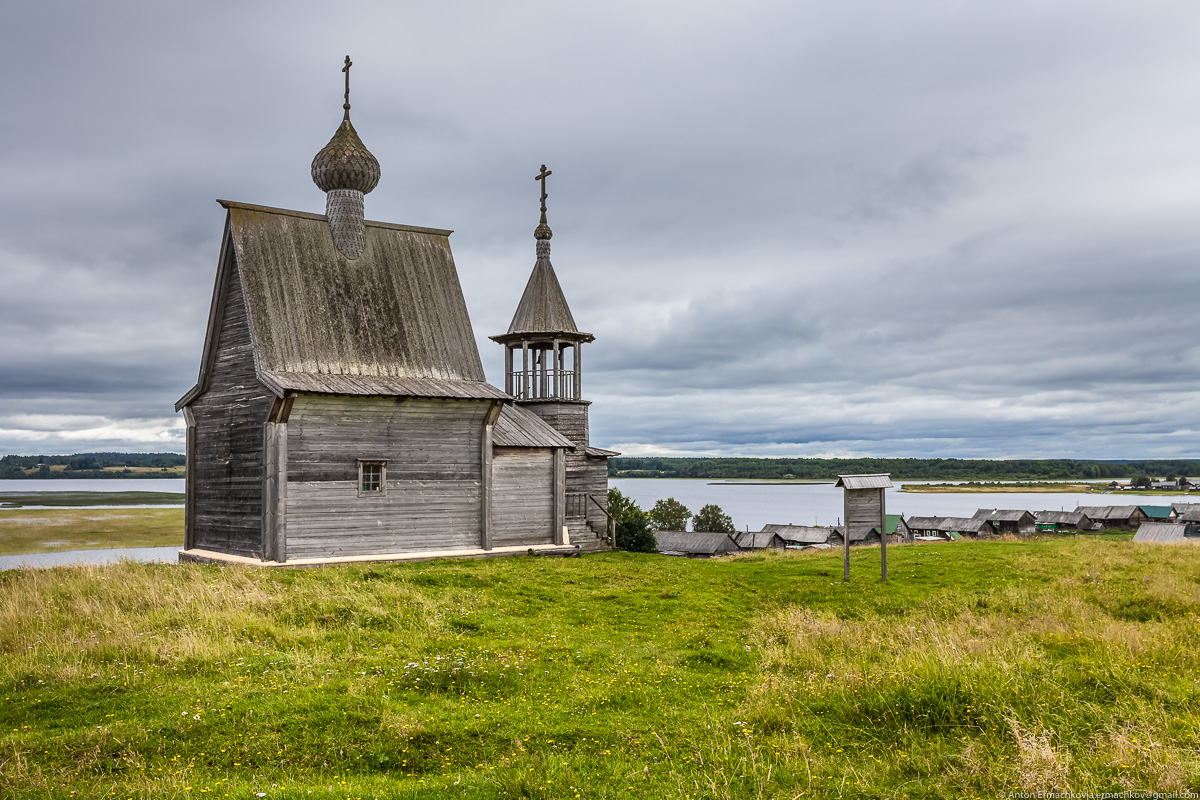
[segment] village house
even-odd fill
[[[963,535],[975,538],[994,536],[998,534],[993,525],[985,519],[949,517],[909,517],[906,522],[915,539],[928,538],[936,538],[953,539]]]
[[[840,527],[826,526],[808,526],[785,524],[764,524],[761,533],[774,533],[785,543],[785,547],[791,549],[800,549],[813,547],[822,549],[843,544],[842,531]]]
[[[657,544],[657,550],[660,554],[698,559],[712,558],[739,551],[739,547],[729,534],[723,533],[680,531],[653,531]]]
[[[754,532],[746,530],[735,534],[734,539],[739,548],[745,550],[776,549],[785,549],[788,543],[775,532],[765,530]]]
[[[1044,511],[1034,512],[1037,520],[1036,526],[1038,531],[1047,531],[1078,530],[1083,531],[1092,530],[1096,524],[1088,516],[1077,510],[1072,512],[1060,511]]]
[[[1078,506],[1076,511],[1085,515],[1102,528],[1107,528],[1136,530],[1139,525],[1148,519],[1145,513],[1138,506]]]
[[[985,519],[1000,533],[1006,533],[1015,535],[1028,536],[1036,531],[1037,519],[1031,512],[1021,510],[980,509],[973,516],[978,519]]]
[[[579,349],[594,337],[577,331],[550,265],[544,167],[534,272],[506,336],[506,391],[487,383],[449,243],[451,231],[365,220],[364,197],[380,181],[380,166],[349,122],[349,59],[344,117],[333,137],[311,162],[312,179],[326,195],[326,215],[219,200],[227,213],[198,382],[177,404],[188,426],[184,559],[304,565],[347,559],[368,560],[490,555],[562,548],[608,549],[612,538],[604,509],[608,451],[589,447],[587,401],[582,399]],[[526,358],[519,373],[510,362],[515,342]],[[572,369],[564,369],[564,354],[573,349]]]
[[[1146,516],[1147,520],[1152,521],[1165,522],[1177,519],[1178,515],[1172,505],[1139,505],[1138,507]]]

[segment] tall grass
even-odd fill
[[[1200,790],[1196,614],[1200,607],[1200,552],[1115,541],[970,542],[889,550],[890,583],[866,577],[878,568],[878,551],[855,552],[853,583],[840,583],[840,554],[768,554],[707,563],[618,553],[567,560],[521,558],[291,571],[133,564],[0,573],[0,797],[250,797],[725,797],[980,797],[1021,790]]]

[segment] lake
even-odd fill
[[[0,556],[0,570],[24,568],[42,568],[69,565],[99,565],[115,563],[124,560],[143,562],[176,563],[181,546],[157,547],[77,550],[49,553],[23,554],[7,556]]]
[[[705,504],[715,503],[731,516],[738,530],[760,530],[765,523],[776,523],[837,525],[843,513],[842,490],[831,484],[715,484],[705,479],[610,479],[609,485],[635,500],[646,511],[658,500],[673,497],[695,513]],[[978,508],[1041,510],[1072,510],[1078,505],[1122,504],[1118,496],[1076,493],[1023,493],[905,494],[895,489],[887,490],[887,511],[912,516],[972,516]],[[23,566],[39,567],[66,564],[103,564],[129,557],[133,560],[175,562],[178,547],[107,550],[88,550],[0,557],[0,570]],[[0,480],[0,491],[24,492],[47,491],[184,491],[184,479],[53,479],[49,480]]]
[[[738,530],[760,530],[766,523],[783,523],[801,525],[837,525],[843,514],[843,490],[831,484],[778,484],[774,485],[714,484],[708,479],[610,479],[609,485],[635,500],[643,510],[649,510],[657,500],[673,497],[695,514],[705,504],[715,503],[732,518]],[[1013,493],[909,494],[900,492],[898,487],[886,491],[887,512],[914,516],[947,516],[970,517],[980,508],[1022,509],[1032,511],[1055,510],[1073,510],[1079,505],[1108,505],[1129,504],[1112,495],[1077,493]]]
[[[151,492],[174,492],[183,493],[185,489],[185,478],[157,478],[135,479],[113,479],[0,479],[0,492],[13,492],[26,493],[52,491],[81,491],[104,492],[140,491]]]

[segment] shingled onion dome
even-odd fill
[[[376,187],[381,175],[379,162],[363,144],[350,120],[349,87],[349,67],[351,63],[347,55],[344,70],[347,74],[343,121],[327,145],[316,154],[311,165],[312,178],[317,187],[327,193],[327,219],[336,248],[348,259],[357,259],[365,249],[364,196]]]

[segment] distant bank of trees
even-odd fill
[[[1068,460],[896,459],[874,458],[848,459],[792,458],[683,458],[619,457],[608,460],[610,478],[686,478],[783,480],[794,479],[834,479],[840,474],[890,473],[893,479],[922,480],[1099,480],[1132,478],[1143,475],[1181,475],[1200,476],[1200,460],[1160,460],[1124,462]]]
[[[29,456],[7,455],[0,457],[0,479],[35,478],[99,478],[128,477],[134,475],[148,475],[144,472],[134,473],[131,468],[176,469],[185,466],[185,455],[173,453],[119,453],[103,452],[66,455],[45,455]],[[58,470],[51,467],[63,467]]]

